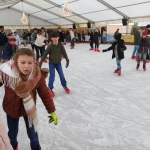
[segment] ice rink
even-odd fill
[[[48,114],[40,98],[38,98],[37,108],[38,112],[39,127],[38,131],[40,143],[43,150],[150,150],[150,75],[150,64],[147,64],[147,71],[144,73],[142,66],[142,61],[139,71],[136,70],[136,61],[131,59],[133,46],[127,45],[127,49],[125,52],[125,58],[122,62],[122,74],[120,77],[113,73],[116,68],[116,61],[111,59],[112,55],[112,51],[106,53],[89,51],[89,44],[77,44],[74,50],[70,50],[69,46],[70,44],[65,45],[70,61],[70,65],[66,70],[65,65],[66,62],[63,58],[62,64],[66,80],[71,91],[70,95],[65,93],[62,87],[57,72],[54,87],[55,85],[54,91],[56,95],[54,99],[57,111],[56,112],[59,118],[59,122],[58,125],[48,124]],[[21,117],[20,122],[20,127],[18,136],[19,150],[29,150],[30,143],[26,133],[24,121]],[[1,106],[0,108],[0,112],[2,120],[6,125],[6,116]],[[4,88],[0,87],[0,99],[2,103],[4,92]],[[100,50],[107,48],[111,45],[107,44],[105,45],[100,45]],[[42,65],[48,67],[47,63]]]

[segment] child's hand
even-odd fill
[[[108,51],[108,49],[101,50],[103,51],[103,53]]]
[[[54,113],[50,113],[50,116],[48,117],[49,119],[49,123],[52,123],[54,120],[54,124],[57,125],[58,121],[58,118],[56,114]]]
[[[67,60],[66,64],[66,68],[68,68],[69,64],[69,60]]]

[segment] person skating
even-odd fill
[[[90,36],[89,42],[90,40],[90,48],[91,46],[90,50],[94,50],[93,46],[94,40],[94,36],[92,31],[91,29],[89,34]]]
[[[99,41],[100,35],[97,29],[96,28],[94,35],[95,49],[94,48],[95,52],[100,52],[99,47]]]
[[[36,102],[37,92],[46,108],[50,118],[49,120],[50,124],[53,120],[55,125],[56,125],[58,121],[58,117],[55,113],[55,108],[54,103],[50,95],[49,89],[46,84],[45,78],[46,74],[45,75],[46,71],[45,72],[41,71],[39,67],[35,63],[35,56],[32,50],[27,48],[22,48],[17,51],[14,56],[13,58],[14,59],[4,63],[0,66],[0,85],[1,87],[4,83],[5,89],[5,95],[3,101],[3,108],[6,113],[7,119],[8,130],[8,134],[10,141],[11,144],[14,150],[18,150],[18,143],[17,138],[19,127],[19,121],[20,117],[23,117],[25,122],[28,136],[30,140],[30,142],[31,150],[41,150],[37,130],[37,111]]]
[[[50,73],[48,86],[50,90],[51,96],[52,97],[56,96],[55,95],[55,93],[53,91],[54,86],[53,85],[55,77],[55,69],[56,69],[58,73],[60,78],[61,84],[66,92],[69,93],[70,93],[70,90],[68,89],[66,80],[64,76],[63,70],[62,69],[61,60],[62,54],[66,60],[66,69],[69,65],[69,60],[65,49],[61,42],[59,42],[59,36],[58,32],[54,31],[51,34],[51,38],[52,42],[47,48],[42,57],[39,65],[41,67],[43,62],[47,56],[48,54],[49,56],[49,67]]]
[[[15,42],[16,44],[16,38],[12,36],[9,36],[8,38],[8,42],[6,44],[3,49],[2,59],[3,61],[1,62],[4,62],[9,61],[12,57],[13,55],[16,51]]]
[[[119,77],[121,74],[121,60],[124,59],[124,51],[126,50],[126,46],[124,44],[124,40],[121,39],[121,35],[122,36],[119,32],[116,36],[115,34],[114,41],[112,44],[112,46],[107,49],[102,50],[103,52],[107,52],[108,51],[113,50],[112,59],[116,57],[117,68],[114,72],[114,73],[118,73]]]
[[[75,44],[74,43],[75,36],[72,28],[70,28],[70,32],[71,40],[71,45],[70,49],[74,49]]]
[[[144,29],[143,27],[138,28],[138,26],[135,31],[134,30],[132,34],[134,34],[134,49],[132,54],[131,59],[136,59],[134,60],[138,61],[138,52],[139,44],[138,46],[140,38],[142,35],[142,33]]]
[[[150,41],[148,35],[147,37],[148,33],[148,30],[144,30],[142,34],[142,36],[139,42],[138,57],[138,59],[136,69],[138,70],[140,66],[140,61],[143,56],[143,70],[146,71],[146,59],[150,46]]]
[[[34,28],[33,33],[32,32],[30,39],[31,37],[31,46],[33,51],[34,51],[36,38],[37,38],[37,28]]]
[[[2,55],[2,51],[5,45],[8,41],[8,39],[5,32],[4,31],[4,26],[0,26],[0,61],[1,63]]]

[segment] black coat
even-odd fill
[[[63,33],[62,32],[58,32],[59,34],[59,41],[62,42],[64,41],[63,37]]]
[[[6,33],[4,32],[5,33],[0,32],[0,46],[4,46],[8,41],[7,36],[6,38]]]
[[[90,38],[89,40],[91,41],[94,41],[94,37],[93,32],[88,34],[90,35]]]
[[[98,43],[100,35],[98,32],[95,32],[94,35],[94,39],[95,43]]]
[[[108,48],[108,51],[113,50],[112,59],[116,57],[115,54],[115,47],[117,44],[117,48],[118,56],[119,60],[124,59],[124,51],[126,50],[126,46],[124,44],[124,40],[120,40],[117,42],[113,42],[111,47]]]
[[[13,49],[9,43],[8,43],[4,46],[3,51],[3,55],[2,56],[3,60],[10,60],[13,55],[14,51],[15,53],[15,49],[13,46]]]

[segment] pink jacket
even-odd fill
[[[13,150],[13,149],[10,143],[6,130],[4,126],[4,125],[0,119],[0,150]]]

